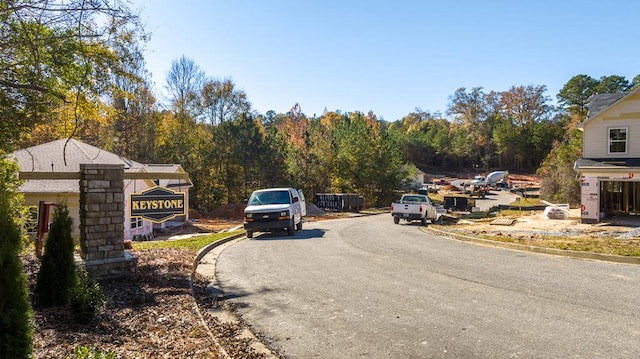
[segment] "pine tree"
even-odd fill
[[[68,304],[71,292],[76,284],[76,270],[73,253],[74,247],[72,235],[72,220],[69,215],[67,205],[63,203],[59,203],[55,208],[52,222],[48,237],[45,244],[45,250],[42,260],[42,264],[38,274],[35,292],[37,304],[45,307],[54,306],[63,306]]]
[[[23,270],[19,255],[22,244],[19,225],[16,220],[19,206],[22,201],[22,197],[18,192],[19,181],[17,177],[18,169],[16,164],[0,157],[0,358],[23,358],[30,357],[33,345],[32,309],[29,300],[27,278]]]

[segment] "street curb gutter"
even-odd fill
[[[627,264],[640,265],[640,257],[635,257],[607,254],[569,250],[565,250],[553,248],[549,248],[512,243],[495,241],[476,237],[457,234],[430,227],[419,227],[424,232],[431,232],[455,239],[468,242],[489,246],[544,254],[561,256],[591,260],[606,261]]]
[[[214,242],[206,246],[199,250],[194,259],[190,281],[192,296],[195,300],[196,296],[193,286],[193,278],[198,271],[198,265],[200,265],[203,258],[215,249],[226,244],[231,245],[231,242],[243,238],[246,234],[244,232],[229,236]],[[259,339],[246,327],[238,335],[239,338],[244,338],[249,339],[254,343],[250,345],[258,354],[262,354],[266,358],[279,358]],[[196,300],[195,305],[197,313],[202,323],[206,329],[215,346],[220,352],[224,359],[228,359],[232,358],[212,332],[202,314],[202,312]],[[224,309],[209,310],[209,312],[217,318],[222,323],[233,321],[239,324],[236,315]],[[210,287],[215,281],[215,274],[211,275],[203,275],[209,279]],[[211,266],[215,269],[215,262],[216,258],[212,258],[213,263],[202,263],[206,266]],[[211,255],[218,256],[215,253]]]
[[[211,243],[204,247],[199,250],[194,259],[193,265],[192,267],[194,273],[198,265],[204,256],[212,250],[217,247],[221,245],[241,237],[245,236],[245,233],[237,233],[239,234],[232,235]]]
[[[213,342],[214,346],[225,359],[231,359],[230,356],[212,332],[203,316],[199,306],[198,305],[196,298],[195,290],[193,286],[193,279],[196,273],[198,264],[205,255],[214,248],[244,235],[240,233],[235,235],[229,236],[214,242],[200,249],[197,254],[192,265],[192,272],[189,278],[189,284],[192,296],[194,299],[194,306],[201,323],[206,329],[209,336]]]

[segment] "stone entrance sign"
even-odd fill
[[[79,200],[80,212],[80,257],[83,265],[93,280],[122,277],[134,275],[136,271],[137,259],[124,248],[125,198],[124,179],[134,180],[145,179],[188,179],[188,174],[182,173],[146,172],[142,173],[130,172],[125,173],[123,164],[80,164],[80,172],[20,172],[20,178],[24,180],[79,180],[80,196]],[[162,202],[163,207],[171,206],[186,205],[185,196],[169,198],[169,204]],[[168,218],[165,213],[161,218]],[[170,191],[175,195],[181,194]]]
[[[124,218],[125,214],[124,173],[124,165],[88,164],[80,164],[80,256],[84,261],[84,265],[91,278],[98,280],[108,278],[127,276],[135,274],[137,259],[124,249]]]

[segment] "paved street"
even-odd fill
[[[513,203],[519,196],[510,192],[507,190],[492,190],[485,198],[481,198],[475,199],[476,205],[480,211],[488,211],[491,207],[501,205],[507,205]]]
[[[484,199],[479,198],[475,199],[476,205],[480,211],[488,211],[491,207],[501,205],[507,205],[513,203],[519,196],[513,193],[508,190],[493,189]],[[467,187],[471,181],[469,178],[464,180],[456,180],[452,181],[452,185],[461,188],[461,183],[466,183]]]
[[[240,241],[223,251],[217,261],[217,274],[220,285],[243,319],[278,351],[291,358],[538,358],[640,358],[640,314],[637,307],[640,302],[640,266],[581,260],[486,247],[426,234],[415,224],[394,225],[390,214],[374,216],[306,223],[304,230],[292,238],[283,233],[258,235],[255,239]]]

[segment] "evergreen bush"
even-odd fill
[[[72,291],[69,304],[69,307],[71,314],[78,323],[87,324],[92,321],[97,313],[106,303],[106,299],[98,283],[94,282],[91,282],[85,269],[78,268],[77,273],[78,282]]]
[[[29,299],[28,284],[19,256],[22,245],[20,230],[17,220],[18,209],[23,200],[18,191],[20,183],[17,176],[19,169],[16,164],[0,156],[0,358],[26,358],[31,356],[33,345],[33,328],[31,320],[33,314]]]
[[[58,203],[54,211],[51,227],[45,245],[45,249],[40,270],[38,273],[35,294],[37,304],[44,307],[59,306],[64,306],[68,304],[72,290],[76,284],[76,267],[73,254],[74,246],[72,235],[72,220],[69,215],[68,206],[64,203]]]

